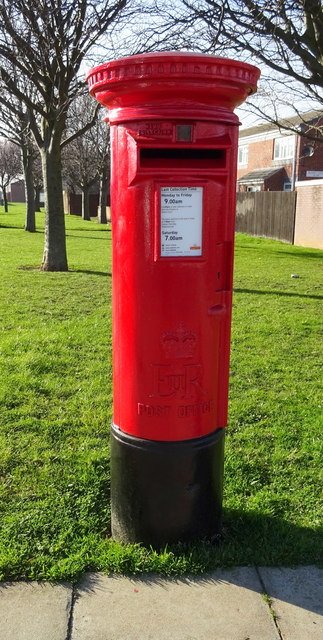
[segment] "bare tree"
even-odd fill
[[[93,122],[93,126],[81,136],[74,138],[74,134],[78,132],[79,128],[83,128],[85,123],[89,121],[89,115],[93,107],[93,98],[87,93],[78,97],[72,104],[70,108],[67,126],[67,131],[72,141],[65,146],[63,152],[63,174],[66,181],[72,190],[76,185],[81,190],[82,194],[82,217],[86,220],[90,220],[89,201],[89,193],[92,186],[96,183],[102,182],[102,175],[107,175],[109,156],[109,150],[107,146],[108,137],[106,124],[102,122],[101,114],[104,110],[100,108],[100,116]],[[104,188],[108,180],[104,181]],[[105,201],[107,194],[105,191]]]
[[[20,151],[16,145],[8,141],[2,141],[0,144],[0,186],[2,190],[4,203],[4,208],[5,212],[8,212],[8,208],[7,189],[10,184],[10,182],[20,174],[22,169]]]
[[[89,195],[91,187],[99,181],[98,161],[97,152],[93,145],[91,140],[88,135],[84,135],[76,139],[65,148],[63,154],[63,176],[70,190],[74,191],[76,186],[82,192],[82,218],[90,221]]]
[[[100,108],[97,118],[92,127],[82,136],[67,146],[64,155],[64,173],[71,185],[77,185],[83,193],[82,217],[89,220],[88,205],[88,197],[86,193],[95,182],[99,182],[100,190],[98,221],[103,224],[107,223],[106,208],[110,182],[110,129],[103,120],[103,115],[107,115],[104,108]],[[92,98],[87,93],[74,101],[70,108],[68,130],[70,136],[87,121],[92,107]]]
[[[33,164],[36,154],[39,155],[30,131],[28,109],[14,96],[10,96],[4,89],[0,95],[0,114],[1,118],[0,127],[0,135],[11,142],[20,147],[24,177],[26,204],[26,211],[25,230],[35,232],[35,208],[33,182]]]
[[[35,212],[39,212],[41,207],[40,196],[41,192],[43,188],[43,179],[42,175],[41,158],[38,152],[34,158],[33,165],[33,185],[34,191],[35,207]]]
[[[100,150],[100,194],[98,218],[98,222],[102,224],[107,224],[107,201],[110,188],[110,129],[105,126],[105,130],[102,134],[99,152]]]
[[[27,3],[23,0],[0,0],[0,88],[4,88],[26,106],[29,116],[29,125],[41,155],[44,181],[46,219],[44,253],[41,269],[52,271],[64,271],[68,269],[66,250],[64,213],[62,190],[61,147],[68,142],[64,137],[68,109],[71,101],[79,92],[81,83],[79,79],[80,68],[84,59],[89,53],[112,28],[124,13],[129,0],[31,0]],[[31,83],[32,91],[26,92],[24,85],[25,78]],[[14,73],[8,68],[8,64],[14,69]],[[78,135],[85,131],[79,130]]]
[[[107,201],[110,189],[110,130],[103,118],[104,109],[99,111],[99,115],[96,126],[92,131],[93,136],[97,150],[100,191],[98,218],[98,222],[102,224],[107,224]]]
[[[24,175],[26,206],[26,211],[25,230],[31,232],[36,232],[35,205],[35,199],[33,181],[34,183],[34,162],[38,152],[27,130],[27,129],[21,133],[21,144],[20,144],[22,159]]]
[[[254,108],[257,113],[275,122],[281,119],[278,105],[287,106],[297,115],[314,108],[319,109],[322,104],[323,91],[323,10],[321,0],[179,0],[175,3],[171,0],[163,0],[161,4],[156,0],[157,10],[155,19],[146,32],[146,36],[158,46],[163,47],[163,39],[166,47],[183,48],[201,51],[214,55],[236,57],[247,62],[261,63],[263,80],[257,96],[253,100]],[[318,138],[322,133],[321,127],[318,131]]]

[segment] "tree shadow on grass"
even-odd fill
[[[272,290],[257,290],[241,288],[234,288],[234,293],[243,293],[261,295],[271,295],[287,297],[295,297],[312,299],[319,300],[323,300],[323,295],[319,295],[301,294],[292,292],[288,292]]]
[[[88,235],[86,236],[76,235],[67,233],[66,236],[68,238],[74,238],[86,240],[101,240],[105,241],[106,239],[107,238],[101,237],[97,237]],[[95,230],[95,234],[96,232],[101,230]],[[89,232],[92,233],[92,231]]]
[[[283,255],[287,257],[303,258],[318,259],[323,260],[323,252],[318,249],[317,253],[313,251],[308,251],[304,250],[299,252],[285,252],[281,250],[276,249],[272,252],[278,254],[281,256]]]
[[[108,277],[112,277],[112,274],[108,272],[102,271],[89,270],[77,269],[69,269],[69,272],[74,273],[79,273],[91,275],[96,275]]]
[[[44,230],[37,230],[37,229],[34,231],[33,232],[25,230],[23,226],[12,225],[2,224],[0,222],[0,229],[13,229],[21,231],[25,231],[26,233],[30,233],[31,235],[38,234],[44,234]]]
[[[74,227],[76,228],[70,227],[67,229],[70,231],[74,231],[86,233],[96,232],[100,232],[107,233],[111,232],[111,226],[103,228],[93,226],[93,228],[88,228]],[[69,235],[71,234],[66,234]]]
[[[79,273],[83,274],[103,276],[108,277],[112,277],[111,273],[103,271],[88,270],[76,269],[69,269],[66,271],[50,271],[42,270],[40,266],[33,266],[23,265],[18,267],[19,270],[28,271],[38,271],[44,274],[66,274]]]
[[[288,243],[284,244],[285,249],[279,249],[275,246],[267,245],[262,245],[259,243],[254,246],[250,245],[250,246],[242,244],[237,244],[235,252],[238,253],[241,251],[256,251],[260,253],[267,254],[276,254],[281,257],[292,258],[302,258],[304,259],[309,258],[314,259],[318,259],[322,260],[323,254],[320,249],[314,250],[310,249],[308,250],[304,247],[300,247]],[[270,240],[270,238],[265,238],[261,237],[260,240]],[[258,237],[257,235],[252,237]],[[276,242],[282,242],[281,240]]]

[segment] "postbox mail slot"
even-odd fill
[[[194,148],[146,148],[140,148],[140,167],[144,169],[161,168],[172,168],[176,169],[181,168],[206,169],[223,169],[226,165],[226,153],[225,149]]]

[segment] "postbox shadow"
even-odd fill
[[[322,577],[318,568],[323,562],[323,528],[315,529],[297,526],[283,519],[253,512],[224,509],[223,533],[215,541],[201,540],[194,543],[180,543],[166,547],[166,551],[179,560],[188,557],[190,566],[195,568],[196,574],[191,573],[167,576],[149,572],[131,576],[126,570],[123,575],[128,575],[134,589],[139,589],[142,585],[158,586],[167,591],[170,582],[178,585],[197,586],[225,583],[248,589],[261,594],[267,593],[269,596],[321,615],[323,614],[323,600],[319,593],[314,597],[308,597],[308,593],[316,588],[322,591],[323,586],[317,587]],[[107,588],[102,584],[102,573],[88,573],[79,584],[79,593],[96,591]],[[113,579],[120,580],[120,574],[109,574],[113,591]],[[125,545],[126,553],[131,548]],[[291,581],[293,586],[297,588],[290,588]]]
[[[203,540],[193,545],[185,545],[179,544],[168,548],[169,552],[178,557],[189,554],[191,562],[205,564],[208,555],[208,570],[204,573],[166,576],[147,572],[140,575],[91,573],[84,575],[77,588],[79,598],[85,593],[99,593],[108,600],[118,590],[120,580],[128,580],[128,593],[139,593],[144,589],[156,587],[167,596],[168,590],[171,594],[174,587],[189,589],[201,589],[201,597],[205,597],[204,587],[226,585],[249,590],[261,596],[265,594],[273,598],[319,615],[323,615],[322,580],[323,570],[315,566],[298,566],[290,560],[289,550],[292,545],[307,543],[311,548],[318,549],[322,542],[322,530],[317,531],[292,525],[288,522],[269,517],[248,513],[243,514],[237,511],[226,514],[225,527],[222,543],[216,545]],[[250,546],[247,539],[255,525],[259,527],[258,540]],[[261,554],[261,548],[267,548],[268,563]],[[275,553],[273,545],[280,545],[279,553]],[[240,555],[238,567],[236,552],[239,546]],[[310,564],[313,565],[313,557],[309,557]],[[304,564],[308,565],[307,559],[303,558]],[[243,547],[246,552],[241,554]]]
[[[258,513],[253,511],[224,509],[222,534],[213,541],[202,541],[193,545],[178,544],[172,547],[172,552],[176,555],[181,555],[190,551],[193,562],[200,560],[200,564],[204,564],[210,568],[221,566],[245,565],[252,566],[289,566],[323,563],[323,527],[311,528],[298,526],[281,517]]]

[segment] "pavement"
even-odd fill
[[[153,574],[146,574],[139,577],[127,577],[94,573],[86,574],[77,585],[28,582],[0,583],[0,640],[323,640],[323,569],[313,566],[292,568],[240,567],[228,570],[219,569],[203,576],[169,579]]]

